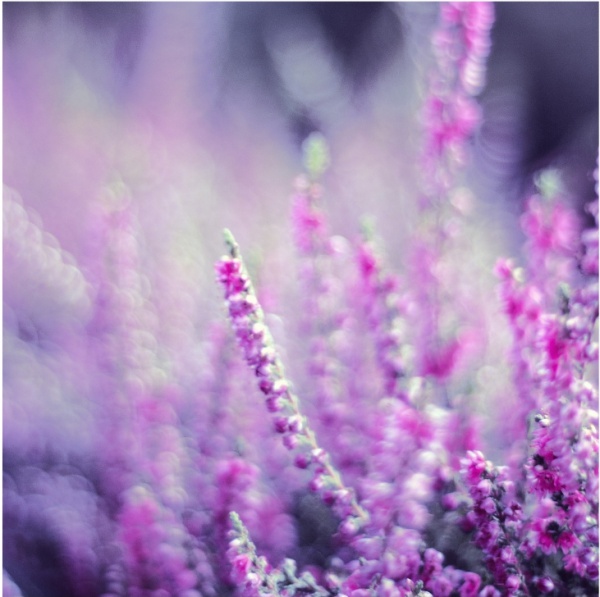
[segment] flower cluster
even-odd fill
[[[453,172],[464,162],[466,155],[466,143],[480,120],[480,110],[474,98],[483,88],[485,76],[485,63],[490,47],[489,32],[494,19],[493,6],[489,3],[449,3],[442,5],[440,13],[440,24],[432,39],[437,68],[433,69],[430,76],[430,93],[426,101],[425,112],[425,126],[426,132],[424,170],[425,176],[430,176],[431,191],[436,202],[451,189]]]
[[[417,221],[411,221],[406,250],[385,255],[373,222],[364,219],[361,231],[343,236],[329,200],[339,187],[331,183],[329,149],[322,134],[310,134],[304,144],[304,172],[293,182],[289,243],[273,251],[261,223],[262,252],[244,235],[245,256],[230,231],[225,231],[226,254],[215,263],[215,283],[201,243],[213,249],[218,240],[198,234],[192,217],[197,178],[190,178],[191,199],[177,197],[176,185],[158,165],[180,165],[162,150],[144,164],[127,154],[102,185],[86,221],[86,244],[77,259],[67,252],[15,190],[5,189],[4,280],[4,594],[9,595],[140,597],[584,597],[598,591],[598,200],[586,206],[597,225],[588,229],[554,168],[537,175],[520,221],[525,240],[521,254],[498,260],[472,248],[478,208],[465,178],[470,139],[483,117],[474,98],[482,88],[494,14],[492,3],[441,4],[424,100],[422,150],[415,169]],[[258,210],[250,197],[241,221]]]
[[[369,231],[365,229],[363,242],[359,245],[356,256],[360,274],[360,296],[363,302],[367,322],[375,338],[376,357],[384,378],[384,391],[387,396],[392,396],[404,401],[408,400],[408,394],[402,382],[410,367],[410,356],[403,348],[407,347],[403,339],[405,335],[407,306],[405,297],[400,292],[400,282],[396,277],[384,270],[381,257],[377,253],[373,240]]]
[[[474,530],[474,541],[484,551],[486,567],[494,578],[496,584],[504,589],[506,594],[511,596],[523,594],[526,590],[524,578],[514,549],[511,544],[511,538],[519,529],[521,525],[522,509],[520,504],[512,499],[505,507],[503,503],[510,492],[512,482],[507,478],[506,471],[495,470],[491,463],[485,460],[482,453],[477,451],[469,451],[463,463],[465,480],[469,490],[469,494],[473,501],[472,509],[467,517],[467,521]]]
[[[240,256],[237,244],[231,234],[226,230],[226,241],[230,249],[230,255],[221,259],[216,266],[217,276],[224,289],[230,318],[240,347],[248,364],[254,369],[259,389],[265,396],[265,404],[268,411],[273,414],[274,430],[282,436],[282,441],[288,449],[296,451],[295,464],[300,469],[313,468],[315,473],[310,487],[323,496],[324,500],[330,503],[344,522],[342,527],[353,533],[364,521],[366,514],[357,503],[352,489],[344,485],[327,452],[321,448],[305,417],[300,410],[299,400],[293,392],[275,348],[275,343],[264,320],[264,316]]]
[[[359,484],[353,519],[348,504],[337,500],[341,495],[354,495],[341,484],[341,477],[333,468],[325,469],[315,455],[322,452],[284,375],[282,363],[233,238],[227,233],[230,254],[217,264],[218,277],[224,288],[229,316],[245,358],[254,371],[259,387],[266,396],[267,409],[275,415],[275,428],[289,448],[301,447],[294,461],[300,469],[317,464],[317,476],[308,484],[341,516],[340,539],[351,550],[345,560],[334,560],[317,590],[354,596],[431,594],[442,596],[451,594],[488,596],[549,594],[557,591],[586,590],[597,581],[597,486],[596,391],[590,382],[583,379],[585,366],[597,358],[592,338],[598,313],[595,278],[585,279],[560,302],[560,313],[552,314],[557,302],[543,300],[544,292],[533,282],[520,281],[512,263],[501,260],[495,269],[501,280],[500,293],[518,347],[513,352],[517,386],[536,430],[514,428],[513,433],[529,444],[529,456],[522,452],[526,477],[512,477],[510,467],[496,467],[479,452],[466,447],[466,458],[461,461],[462,483],[456,476],[446,424],[456,434],[450,412],[420,407],[427,394],[428,382],[404,371],[406,391],[395,393],[396,385],[389,382],[390,370],[385,351],[399,349],[397,341],[382,345],[380,338],[400,320],[400,311],[390,292],[394,287],[383,272],[370,244],[358,243],[357,275],[365,289],[362,302],[356,304],[376,347],[373,365],[385,379],[384,390],[390,396],[378,405],[378,413],[367,425],[367,439],[372,445],[366,475]],[[455,521],[481,552],[482,568],[478,573],[444,565],[444,554],[424,542],[428,525],[436,524],[423,504],[430,504],[441,489],[443,508],[465,511],[462,522]],[[594,251],[589,239],[580,253],[571,240],[568,254],[561,253],[563,246],[544,242],[547,258],[540,255],[538,228],[531,226],[528,212],[523,219],[533,262],[551,264],[570,259],[570,269],[577,270],[577,260]],[[539,554],[552,555],[559,550],[563,555],[562,567],[542,561]],[[573,222],[570,212],[563,221]],[[579,575],[577,582],[567,574]],[[269,568],[276,575],[283,571]]]

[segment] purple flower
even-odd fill
[[[70,8],[43,22],[30,11],[18,11],[28,26],[12,28],[8,43],[7,179],[23,186],[22,195],[5,188],[4,283],[4,465],[4,592],[16,596],[52,589],[76,597],[100,593],[105,597],[300,597],[494,597],[577,596],[595,593],[598,580],[598,201],[585,207],[597,225],[586,230],[575,207],[588,198],[571,197],[555,169],[538,173],[519,220],[525,240],[520,257],[498,260],[496,301],[489,250],[502,238],[485,227],[492,205],[476,199],[491,192],[480,175],[476,193],[469,190],[466,166],[485,112],[475,100],[483,85],[494,13],[493,3],[442,3],[431,36],[423,30],[430,10],[401,11],[415,42],[425,32],[431,51],[413,71],[423,71],[420,153],[412,153],[414,131],[397,129],[363,117],[348,103],[318,27],[260,28],[286,97],[307,83],[308,120],[331,132],[336,169],[326,175],[330,156],[322,134],[312,132],[303,145],[305,174],[294,181],[289,239],[279,226],[281,178],[265,171],[294,162],[293,144],[245,126],[245,117],[220,119],[228,126],[204,127],[213,110],[190,100],[189,74],[198,70],[190,58],[205,37],[222,42],[220,7],[201,10],[206,35],[200,35],[190,12],[174,12],[159,3],[152,9],[126,86],[127,110],[107,109],[95,88],[103,82],[87,67],[105,63],[79,52],[83,35],[70,35]],[[228,218],[244,223],[246,239],[260,239],[248,254],[257,293],[232,235],[226,234],[228,253],[214,266],[228,318],[211,322],[218,306],[207,281],[205,256],[214,225]],[[395,236],[386,260],[367,225],[361,236],[341,236],[354,225],[343,217],[371,206]],[[386,150],[401,182],[401,188],[387,189]],[[65,219],[55,196],[77,194]],[[72,71],[54,58],[74,55],[82,62]],[[170,67],[168,84],[156,89],[164,64]],[[350,112],[357,117],[351,127],[339,126]],[[40,43],[45,57],[28,56]],[[232,115],[229,99],[217,110]],[[240,196],[232,214],[229,196]],[[165,53],[165,40],[180,49]],[[212,80],[200,88],[219,91]],[[237,143],[225,136],[234,127]],[[378,110],[387,103],[373,95]]]
[[[460,597],[477,597],[480,585],[481,585],[481,577],[477,574],[468,572],[464,574],[463,582],[459,590]]]
[[[344,486],[339,474],[332,465],[329,455],[318,446],[315,435],[308,426],[305,418],[300,411],[298,398],[292,393],[281,363],[274,348],[274,342],[264,322],[264,317],[240,257],[237,245],[231,234],[227,231],[226,238],[232,255],[222,258],[216,265],[217,277],[224,289],[231,323],[240,346],[247,362],[255,371],[261,391],[267,390],[267,398],[278,399],[282,406],[274,418],[275,431],[294,441],[283,442],[290,449],[297,448],[305,454],[305,459],[298,462],[301,466],[310,461],[315,472],[312,487],[323,495],[325,491],[332,490],[334,509],[346,524],[343,528],[347,530],[365,520],[367,515],[357,502],[353,490]],[[239,303],[249,304],[248,310],[241,314],[237,307]],[[267,410],[273,410],[270,404]]]

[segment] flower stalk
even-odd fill
[[[299,401],[286,377],[283,364],[278,355],[273,338],[265,321],[264,315],[243,262],[238,245],[230,231],[226,230],[224,236],[229,253],[216,264],[217,277],[224,289],[230,321],[245,359],[255,373],[260,391],[265,395],[266,408],[272,414],[275,431],[282,436],[283,443],[289,449],[295,451],[295,465],[299,468],[313,468],[314,474],[310,486],[336,513],[341,519],[341,531],[354,535],[367,519],[367,513],[358,505],[354,490],[345,486],[328,453],[319,446],[315,435],[301,411]]]

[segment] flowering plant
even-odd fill
[[[152,277],[145,262],[142,212],[118,180],[98,202],[94,222],[94,249],[81,269],[12,190],[4,190],[5,333],[5,438],[8,462],[4,482],[5,557],[4,594],[42,594],[29,572],[46,563],[35,537],[41,534],[56,561],[41,577],[67,594],[140,597],[259,596],[421,597],[584,596],[598,591],[598,391],[596,382],[598,298],[598,200],[587,206],[597,225],[586,229],[567,201],[553,170],[540,174],[520,222],[526,237],[523,265],[501,258],[495,266],[496,293],[479,302],[477,263],[468,256],[470,194],[461,182],[470,137],[481,119],[475,97],[482,89],[494,10],[487,3],[442,4],[425,104],[418,226],[410,240],[403,278],[389,271],[373,225],[367,222],[354,240],[331,234],[325,207],[325,179],[330,160],[324,137],[313,133],[304,143],[304,173],[294,183],[291,222],[297,258],[296,342],[288,340],[274,308],[281,293],[268,269],[245,259],[231,232],[225,231],[227,254],[216,263],[216,277],[224,295],[226,312],[213,322],[199,348],[184,316],[203,304],[174,260],[166,260],[167,281]],[[37,431],[24,426],[45,398],[60,420],[49,419],[51,448],[31,442]],[[85,436],[81,429],[97,428],[83,456],[66,455],[61,432]],[[503,416],[501,421],[484,421],[486,408]],[[96,397],[89,409],[81,407],[80,396]]]

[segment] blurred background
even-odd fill
[[[376,211],[386,236],[396,229],[385,222],[398,222],[414,190],[415,177],[411,163],[419,148],[419,109],[429,57],[428,37],[437,15],[436,3],[181,3],[7,3],[3,3],[4,27],[4,183],[16,187],[72,251],[81,247],[83,231],[77,225],[94,190],[116,166],[124,173],[124,161],[149,175],[183,181],[174,170],[204,170],[205,193],[195,188],[193,201],[208,219],[214,210],[209,194],[221,204],[250,203],[258,213],[275,210],[278,221],[291,177],[299,170],[300,142],[314,129],[323,132],[331,144],[333,168],[329,182],[335,216],[342,225],[364,211]],[[579,202],[591,197],[598,142],[598,5],[592,2],[518,3],[497,3],[487,86],[481,98],[485,117],[475,142],[476,169],[482,179],[478,194],[511,210],[519,208],[534,171],[550,164],[559,165]],[[140,165],[143,158],[156,161],[149,170]]]

